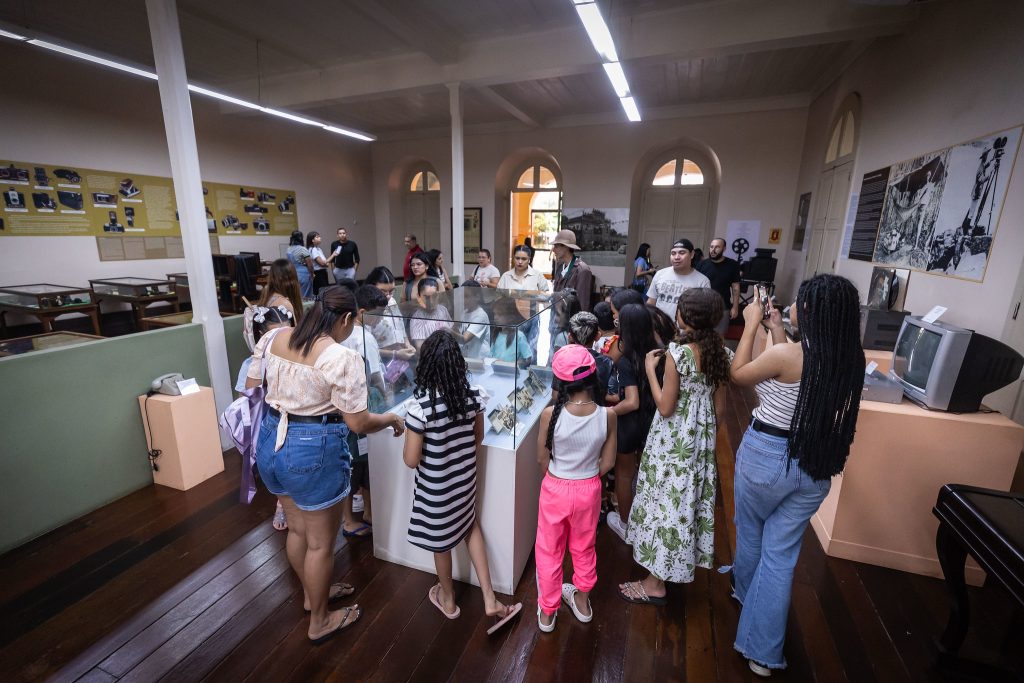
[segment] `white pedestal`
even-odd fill
[[[484,445],[478,449],[477,517],[484,534],[493,589],[498,593],[513,594],[535,542],[537,507],[541,477],[537,459],[537,443],[538,421],[530,429],[517,450]],[[414,471],[405,466],[402,457],[404,438],[395,438],[390,430],[369,436],[369,459],[371,488],[373,493],[374,555],[378,558],[431,573],[435,572],[433,554],[409,543],[406,536],[413,501]],[[453,579],[480,585],[471,564],[466,544],[462,543],[453,552]]]

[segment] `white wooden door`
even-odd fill
[[[1008,318],[1001,337],[1002,341],[1018,352],[1024,354],[1024,268],[1019,272],[1017,284],[1008,314]],[[1019,424],[1024,425],[1024,378],[1019,378],[1014,382],[1000,390],[989,395],[984,401],[986,405],[1001,412]]]
[[[651,245],[652,260],[657,267],[669,266],[669,255],[673,241],[683,238],[689,239],[696,246],[706,250],[710,196],[710,189],[705,187],[659,188],[651,186],[644,193],[638,244],[646,242]],[[632,268],[627,267],[627,280],[631,280]],[[627,259],[627,266],[631,265],[631,259]]]
[[[408,192],[405,196],[405,225],[402,237],[406,234],[414,234],[421,248],[427,250],[435,248],[442,249],[440,238],[440,192]],[[404,263],[406,251],[402,243],[399,239],[397,244],[394,248],[397,253],[395,263]]]
[[[808,273],[812,275],[819,273],[833,273],[838,259],[845,226],[852,177],[853,163],[849,162],[823,173],[819,186],[819,201],[815,213],[815,224],[811,226],[811,247],[808,253]]]

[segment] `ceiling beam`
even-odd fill
[[[534,117],[525,112],[516,105],[497,92],[491,86],[479,86],[475,89],[487,99],[504,110],[518,120],[528,126],[535,128],[541,125]]]
[[[623,61],[647,63],[730,55],[830,43],[865,40],[903,32],[918,16],[918,8],[911,6],[864,6],[841,0],[728,0],[713,4],[704,4],[635,15],[610,24]],[[322,70],[269,76],[260,83],[265,100],[275,105],[296,108],[325,101],[344,102],[350,98],[381,97],[432,89],[454,80],[472,86],[484,86],[593,72],[601,67],[583,28],[575,25],[533,33],[502,36],[460,46],[458,61],[449,64],[431,63],[418,52],[332,66]],[[238,83],[230,89],[245,92],[253,83]]]
[[[458,38],[452,28],[446,25],[435,15],[420,11],[429,3],[415,3],[407,2],[395,9],[384,5],[387,0],[356,0],[351,6],[392,33],[410,47],[430,57],[435,63],[443,65],[455,63],[459,57],[457,44]]]

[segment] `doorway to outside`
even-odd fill
[[[525,244],[528,237],[535,251],[532,267],[548,275],[552,271],[551,243],[561,228],[562,206],[562,194],[557,177],[550,169],[540,164],[532,164],[519,175],[516,185],[511,191],[510,232],[509,255],[516,246]],[[509,268],[509,264],[501,264],[500,269]]]

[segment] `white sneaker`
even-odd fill
[[[748,659],[748,665],[751,671],[758,676],[766,678],[771,676],[771,669],[752,659]]]
[[[359,494],[354,494],[352,497],[352,508],[353,512],[362,512],[364,509],[364,504],[363,497]]]
[[[610,511],[607,516],[607,523],[610,529],[624,542],[629,543],[626,539],[626,533],[627,529],[626,525],[621,518],[618,511]]]

